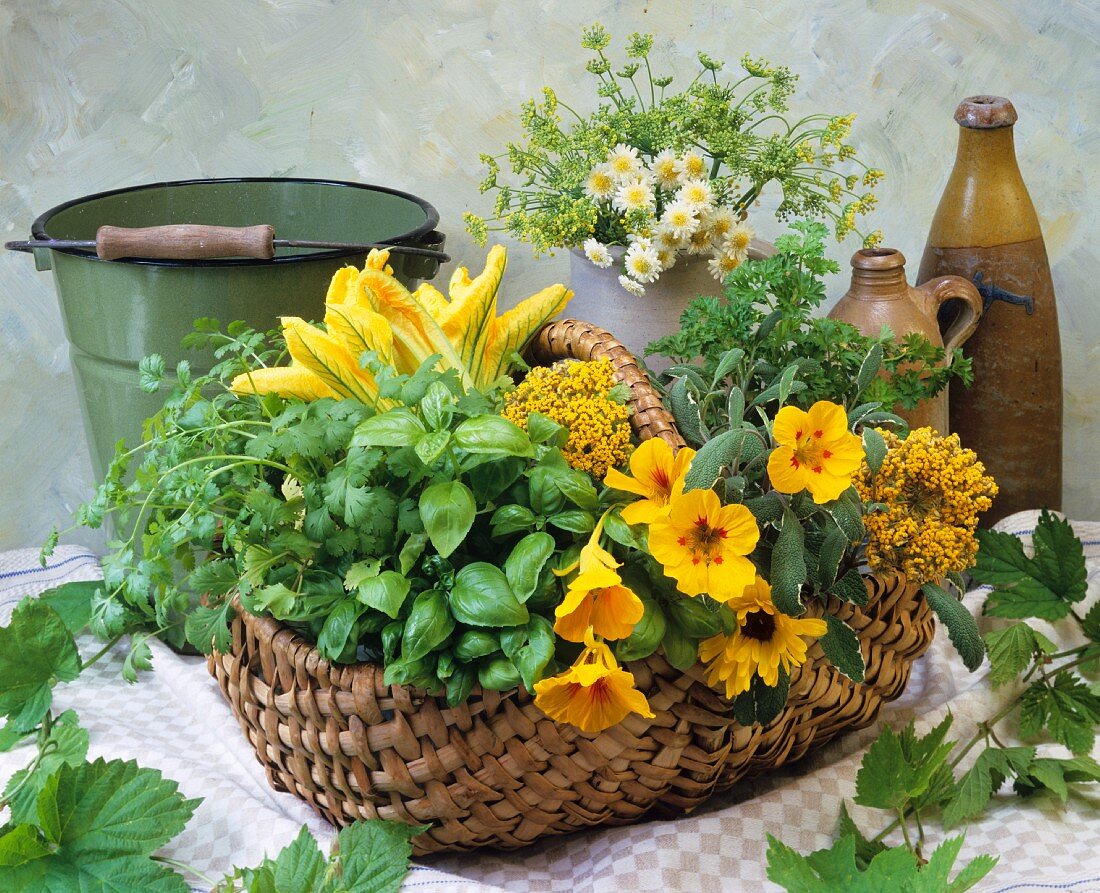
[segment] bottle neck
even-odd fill
[[[891,300],[899,300],[907,294],[908,288],[904,266],[883,270],[863,269],[856,267],[852,268],[851,284],[848,296],[854,300],[877,302]]]
[[[965,171],[976,177],[983,178],[1008,175],[1022,183],[1015,152],[1013,127],[1008,126],[994,129],[979,129],[960,127],[954,172]]]

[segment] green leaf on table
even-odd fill
[[[902,893],[962,893],[975,885],[996,865],[996,858],[983,855],[975,858],[950,880],[950,875],[963,842],[962,836],[944,841],[932,854],[927,864],[921,865],[905,846],[881,850],[862,870],[857,861],[855,839],[850,836],[842,836],[829,848],[804,856],[768,834],[767,877],[791,893],[882,893],[887,890]]]
[[[1016,747],[1004,748],[988,747],[980,753],[972,766],[961,777],[952,796],[943,808],[942,819],[945,830],[956,826],[982,812],[992,796],[1008,777],[1014,777],[1027,771],[1035,755],[1035,749],[1031,747]]]
[[[856,825],[847,810],[846,803],[842,802],[838,825],[838,837],[850,837],[854,840],[856,861],[860,869],[865,869],[871,860],[879,853],[888,848],[882,841],[867,839]]]
[[[137,682],[139,672],[152,671],[152,653],[148,643],[149,634],[143,633],[134,633],[130,639],[130,646],[123,664],[122,675],[125,680],[132,684]]]
[[[862,682],[865,674],[865,662],[861,653],[859,639],[854,630],[834,615],[826,613],[823,618],[827,626],[827,632],[818,641],[825,656],[834,667],[848,678],[856,682]]]
[[[440,590],[432,589],[419,594],[414,601],[409,615],[405,622],[405,628],[402,640],[402,658],[407,661],[415,661],[425,656],[445,640],[454,629],[455,619],[448,608],[446,595]]]
[[[1043,636],[1024,623],[1014,623],[1002,629],[988,632],[984,637],[990,661],[990,679],[994,688],[1009,682],[1030,665],[1036,654],[1043,653],[1053,653],[1057,648],[1047,637]]]
[[[968,669],[974,671],[980,666],[985,654],[985,647],[976,622],[968,609],[951,593],[935,583],[924,583],[921,590],[930,608],[947,629],[949,638]]]
[[[57,681],[71,681],[80,674],[81,662],[72,634],[59,614],[48,605],[32,598],[26,598],[16,606],[8,626],[0,628],[0,715],[7,715],[12,731],[27,731],[37,726],[51,705],[53,684]]]
[[[411,838],[426,830],[428,826],[414,826],[396,822],[379,820],[357,821],[339,833],[335,848],[340,866],[341,889],[347,893],[397,893],[408,871],[409,860],[412,851]]]
[[[886,726],[868,749],[857,773],[855,802],[861,805],[894,811],[905,806],[909,801],[921,796],[928,790],[939,767],[944,763],[955,742],[943,741],[953,719],[949,714],[942,722],[923,737],[915,736],[915,723],[911,722],[899,735]]]
[[[63,621],[74,637],[85,630],[92,617],[92,598],[104,585],[102,580],[70,582],[40,594],[39,600],[53,609]]]
[[[175,782],[163,778],[159,771],[140,768],[133,762],[99,760],[74,766],[64,765],[46,781],[37,799],[37,826],[18,824],[0,836],[0,888],[7,893],[34,893],[45,890],[80,890],[89,893],[186,893],[188,888],[182,877],[148,857],[183,829],[199,801],[183,799]]]
[[[1020,703],[1020,732],[1024,738],[1036,737],[1045,729],[1054,740],[1064,745],[1077,755],[1087,754],[1092,748],[1096,737],[1096,724],[1100,722],[1100,697],[1078,677],[1068,671],[1061,671],[1049,684],[1041,681],[1033,683],[1022,695]]]
[[[1088,756],[1079,756],[1067,759],[1039,758],[1033,760],[1024,772],[1019,775],[1014,783],[1015,790],[1022,796],[1030,796],[1044,789],[1054,793],[1062,803],[1066,802],[1068,795],[1068,783],[1100,782],[1100,764]]]
[[[555,540],[550,534],[543,532],[535,532],[525,536],[516,543],[508,557],[504,562],[504,571],[512,591],[518,600],[525,603],[535,591],[543,568],[555,550]]]
[[[529,613],[525,605],[518,600],[502,570],[486,562],[474,562],[458,570],[450,596],[450,608],[455,618],[465,624],[484,627],[507,627],[525,625],[529,619]]]
[[[1054,515],[1044,509],[1041,513],[1032,538],[1034,550],[1033,562],[1040,569],[1041,577],[1050,589],[1067,601],[1077,603],[1087,595],[1087,575],[1083,544],[1065,519]]]
[[[1100,601],[1097,601],[1084,616],[1082,625],[1083,631],[1088,638],[1094,642],[1100,642]]]
[[[89,737],[87,730],[79,727],[76,712],[68,710],[54,720],[45,744],[41,749],[42,758],[32,775],[25,769],[14,772],[3,791],[3,798],[10,801],[10,819],[13,824],[36,823],[38,794],[52,775],[63,765],[76,766],[84,762],[87,754]]]
[[[460,481],[446,481],[428,486],[420,496],[419,509],[426,533],[440,555],[445,558],[450,556],[464,540],[474,522],[476,511],[474,496],[468,487]]]

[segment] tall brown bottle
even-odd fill
[[[963,101],[954,112],[960,131],[956,162],[933,220],[917,278],[919,283],[948,273],[974,281],[985,300],[983,318],[963,350],[973,361],[974,383],[969,389],[953,382],[950,391],[950,425],[966,447],[974,448],[1001,489],[984,521],[988,524],[1017,511],[1045,507],[1059,510],[1062,502],[1062,365],[1057,310],[1047,255],[1035,210],[1016,161],[1013,138],[1016,110],[1006,98],[976,95]]]

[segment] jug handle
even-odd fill
[[[922,298],[921,304],[926,314],[934,321],[941,305],[948,300],[957,299],[963,302],[958,315],[943,336],[945,349],[950,351],[961,346],[974,332],[981,318],[984,306],[983,299],[973,284],[961,276],[950,275],[935,278],[916,287]]]

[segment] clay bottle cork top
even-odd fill
[[[855,270],[883,271],[903,268],[905,264],[905,257],[900,251],[890,248],[875,248],[871,249],[861,249],[852,254],[851,265]]]
[[[956,109],[954,119],[960,126],[973,129],[996,129],[1011,126],[1016,123],[1018,117],[1014,106],[1007,98],[988,95],[979,95],[965,98]]]

